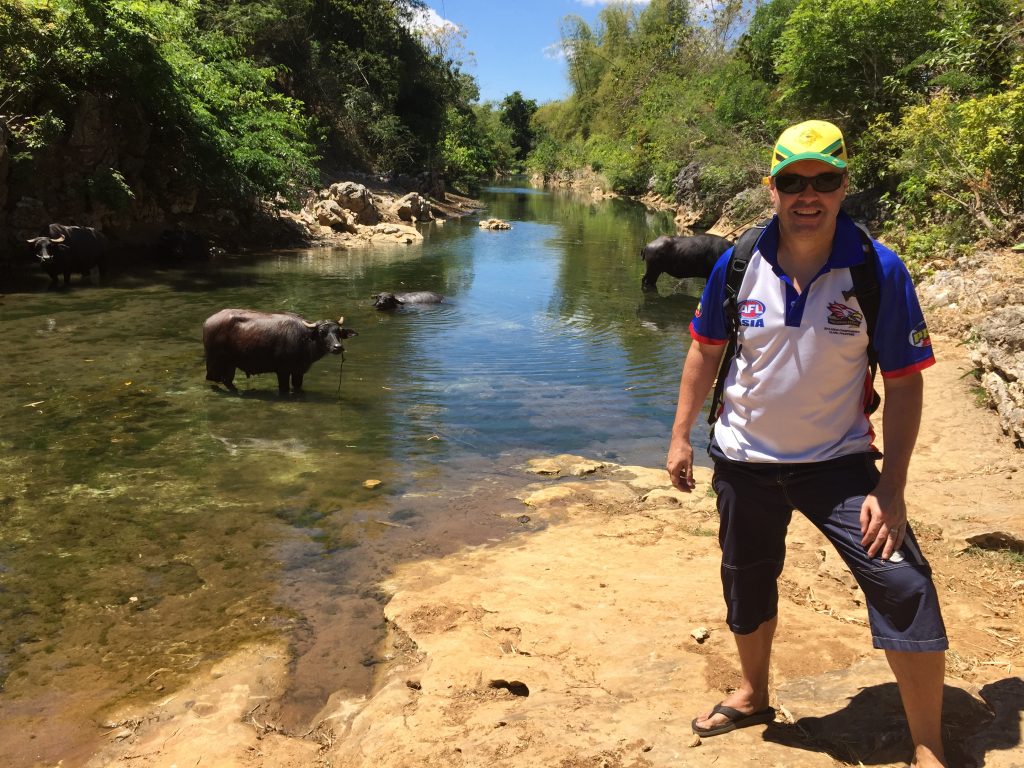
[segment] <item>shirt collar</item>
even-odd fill
[[[856,224],[844,211],[840,210],[837,219],[837,224],[830,255],[826,263],[827,269],[847,268],[864,262],[861,237]],[[778,216],[775,214],[757,241],[755,247],[774,269],[778,271],[777,253],[779,240],[779,229]]]

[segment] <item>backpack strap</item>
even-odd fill
[[[729,339],[718,371],[711,404],[708,415],[708,423],[713,425],[717,419],[721,409],[721,402],[726,376],[733,360],[740,351],[738,340],[739,325],[738,294],[745,272],[757,242],[769,222],[764,222],[746,230],[737,240],[732,250],[727,266],[725,290],[726,295],[723,305]]]
[[[874,342],[880,303],[880,288],[878,274],[878,255],[868,232],[858,223],[857,227],[861,237],[864,256],[864,262],[849,268],[853,282],[853,288],[865,320],[868,339],[867,353],[869,369],[869,381],[871,388],[871,397],[866,401],[864,412],[869,415],[876,411],[880,403],[880,398],[873,386],[878,364],[878,357]]]

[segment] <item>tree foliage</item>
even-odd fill
[[[780,37],[776,68],[783,86],[782,95],[799,111],[815,110],[841,120],[853,130],[863,129],[869,121],[867,117],[878,112],[893,112],[923,91],[926,81],[924,70],[913,65],[929,48],[931,34],[939,27],[940,17],[935,0],[823,0],[812,2],[801,1],[787,19]]]
[[[971,238],[979,232],[1009,239],[1024,226],[1024,136],[1021,132],[1021,62],[1024,58],[1024,2],[1013,0],[775,0],[758,3],[743,35],[731,33],[743,24],[741,4],[725,0],[696,15],[686,3],[653,0],[649,5],[606,5],[593,28],[573,17],[563,26],[563,45],[568,54],[571,94],[565,101],[540,106],[534,119],[539,138],[527,165],[545,175],[587,165],[604,176],[615,190],[631,194],[653,191],[704,210],[710,225],[728,199],[755,184],[766,169],[770,145],[784,126],[810,118],[833,120],[842,127],[853,152],[852,176],[857,188],[887,195],[892,236],[898,238],[915,229],[942,228],[942,238]]]
[[[500,122],[508,128],[511,144],[514,149],[517,161],[522,162],[533,147],[535,135],[530,122],[538,107],[534,100],[525,99],[519,91],[515,91],[502,101],[500,115]]]
[[[118,181],[129,193],[138,185],[165,186],[164,180],[182,175],[198,180],[208,201],[241,201],[281,194],[293,200],[327,168],[387,172],[450,171],[457,180],[487,176],[508,165],[511,142],[518,139],[526,152],[528,119],[515,137],[495,121],[478,119],[479,92],[471,77],[463,73],[444,40],[419,33],[413,19],[421,0],[7,0],[0,0],[0,112],[14,135],[13,150],[21,177],[32,177],[34,164],[66,152],[84,101],[98,98],[112,123],[137,124],[152,140],[140,168],[98,168],[84,171]]]

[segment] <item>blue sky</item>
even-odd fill
[[[432,10],[431,21],[435,24],[445,21],[458,26],[465,36],[461,41],[463,69],[476,78],[480,88],[482,101],[498,101],[518,89],[525,98],[537,100],[538,104],[567,97],[570,92],[565,58],[559,55],[562,21],[567,14],[580,16],[593,26],[601,9],[609,0],[427,0],[427,6]],[[637,5],[644,5],[649,0],[634,0]]]

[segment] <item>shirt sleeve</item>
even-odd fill
[[[699,343],[717,345],[725,344],[729,340],[724,309],[725,293],[725,279],[727,268],[733,249],[729,248],[719,258],[706,282],[702,296],[690,325],[690,337]]]
[[[879,257],[880,285],[880,306],[876,323],[874,343],[878,356],[879,367],[884,378],[895,378],[916,372],[935,364],[935,359],[927,327],[912,280],[906,267],[896,254],[876,242],[875,247]]]

